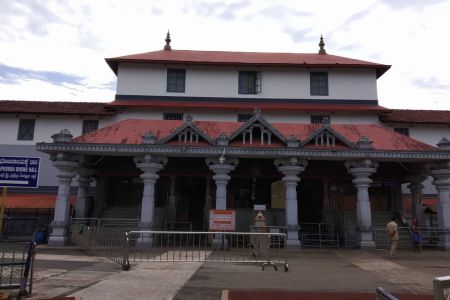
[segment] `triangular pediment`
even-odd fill
[[[229,139],[230,143],[237,140],[241,140],[242,144],[247,145],[271,145],[275,140],[280,141],[285,144],[286,143],[286,139],[277,129],[273,127],[271,123],[261,116],[261,112],[257,109],[254,113],[252,117],[233,133],[231,134]]]
[[[350,148],[355,148],[355,145],[340,134],[329,125],[327,124],[319,128],[309,135],[306,139],[301,142],[301,147],[309,146],[320,147],[327,147],[334,148],[332,147],[342,146]]]
[[[158,141],[158,144],[166,144],[172,142],[183,144],[201,144],[203,141],[209,144],[213,144],[213,142],[210,137],[209,137],[192,122],[188,120],[181,126],[177,128],[170,134],[164,138]]]

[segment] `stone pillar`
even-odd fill
[[[176,194],[175,196],[176,188],[176,177],[171,175],[170,179],[170,183],[169,196],[167,208],[167,221],[170,222],[175,222],[176,220],[176,213],[177,215],[176,207],[177,203],[176,202]]]
[[[448,163],[437,166],[439,168],[433,168],[431,171],[431,175],[434,179],[433,184],[435,185],[439,195],[439,199],[437,216],[438,220],[438,226],[443,229],[445,229],[446,233],[442,235],[439,243],[439,247],[445,250],[450,251],[450,162],[446,162]]]
[[[207,158],[205,161],[211,171],[213,171],[215,175],[212,177],[215,182],[216,186],[216,210],[226,210],[227,206],[227,185],[231,177],[228,174],[235,169],[238,164],[238,159],[232,158],[225,158],[223,155],[219,158]],[[228,241],[219,234],[215,234],[213,240],[213,249],[228,249]]]
[[[167,162],[167,158],[151,155],[145,155],[143,156],[135,157],[134,160],[138,168],[144,172],[139,176],[142,178],[144,186],[142,197],[141,210],[141,216],[139,226],[139,230],[152,230],[154,226],[154,213],[155,197],[154,195],[156,182],[159,177],[158,173],[164,166]],[[152,242],[151,236],[144,234],[138,238],[138,244],[151,244]]]
[[[77,200],[75,210],[75,218],[86,218],[88,213],[87,208],[88,210],[88,198],[89,184],[93,181],[92,177],[95,173],[95,170],[91,169],[84,168],[80,168],[77,170],[78,178],[78,189]]]
[[[206,230],[208,229],[209,225],[209,212],[212,206],[211,187],[211,179],[210,177],[206,177],[206,181],[205,186],[206,189],[205,194],[204,213],[204,223]]]
[[[57,198],[55,203],[54,220],[52,223],[52,232],[47,243],[52,246],[62,246],[67,245],[68,239],[69,212],[70,204],[70,187],[72,179],[75,177],[75,171],[78,166],[78,162],[73,161],[69,156],[61,153],[52,158],[53,164],[58,169],[57,176],[59,185],[58,190]]]
[[[349,161],[345,163],[345,165],[349,173],[356,178],[352,180],[357,190],[357,216],[359,236],[359,246],[363,249],[375,249],[375,244],[373,240],[371,216],[371,210],[368,189],[373,180],[368,177],[375,173],[378,166],[378,162],[373,162],[369,160],[359,160],[357,161]]]
[[[225,210],[227,207],[226,202],[227,196],[227,192],[226,188],[229,181],[231,177],[228,174],[235,169],[238,163],[238,160],[233,158],[226,158],[222,161],[219,161],[219,159],[211,158],[207,158],[206,161],[209,167],[209,169],[216,174],[212,177],[215,182],[216,186],[216,209],[221,210]]]
[[[413,219],[416,219],[418,227],[425,227],[425,212],[422,205],[422,191],[424,187],[421,183],[425,180],[425,176],[421,175],[416,175],[414,176],[410,176],[405,179],[410,182],[407,186],[411,193],[411,215]]]
[[[298,176],[307,167],[307,160],[300,160],[295,157],[284,159],[276,159],[274,162],[278,169],[284,176],[282,179],[286,188],[286,195],[285,204],[286,202],[285,213],[286,217],[285,224],[287,232],[287,238],[286,245],[289,247],[301,247],[301,243],[299,239],[298,211],[297,185],[300,180]]]

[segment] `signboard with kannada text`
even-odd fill
[[[209,227],[209,231],[235,231],[235,218],[236,214],[235,210],[210,210]]]
[[[40,158],[32,157],[0,157],[0,187],[31,188],[37,188],[38,186],[39,169],[40,163]]]

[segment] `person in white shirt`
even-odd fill
[[[399,238],[398,231],[398,226],[396,222],[396,218],[394,217],[393,217],[390,222],[388,222],[386,226],[386,230],[387,236],[390,242],[390,256],[394,256],[396,252],[398,245]]]

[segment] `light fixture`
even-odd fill
[[[225,149],[224,147],[223,152],[219,157],[219,162],[220,164],[224,164],[226,159],[225,156]]]

